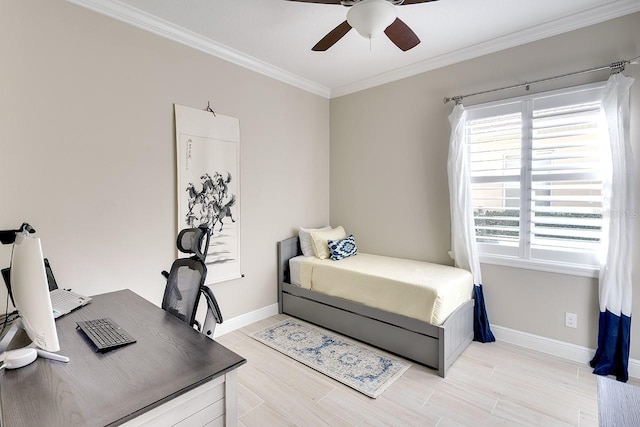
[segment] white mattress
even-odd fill
[[[300,255],[290,259],[289,261],[290,283],[297,286],[301,286],[301,267],[304,259],[312,257],[305,257],[304,255]]]
[[[424,262],[361,253],[339,261],[300,256],[290,259],[291,283],[315,291],[357,302],[372,307],[417,319],[436,325],[441,325],[453,311],[472,297],[473,281],[472,275],[466,270],[448,266]]]

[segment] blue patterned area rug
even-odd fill
[[[288,319],[268,328],[251,334],[253,338],[296,360],[372,398],[376,398],[411,366],[409,363],[387,355],[356,342],[311,325],[296,319]]]

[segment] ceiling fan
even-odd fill
[[[401,50],[406,51],[419,44],[420,40],[414,32],[401,20],[397,16],[396,6],[431,2],[437,0],[289,0],[299,2],[342,5],[348,7],[347,19],[331,31],[312,48],[313,51],[326,51],[344,36],[354,27],[363,37],[370,39],[384,32],[391,41]]]

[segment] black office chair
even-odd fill
[[[207,272],[205,261],[211,234],[211,230],[204,226],[181,230],[177,239],[177,246],[179,251],[194,255],[188,258],[180,258],[175,260],[171,267],[170,272],[162,271],[163,275],[167,280],[162,304],[162,308],[209,337],[212,338],[216,325],[223,322],[222,315],[214,295],[210,288],[204,284]],[[207,310],[204,325],[200,325],[196,318],[196,313],[201,293],[207,301]]]

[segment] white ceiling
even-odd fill
[[[412,50],[403,53],[384,35],[373,39],[371,44],[353,29],[326,52],[312,52],[311,47],[345,19],[348,8],[338,5],[315,4],[283,0],[67,0],[75,3],[278,79],[326,97],[335,97],[482,55],[640,11],[640,0],[441,0],[429,3],[398,6],[398,16],[413,29],[422,42]]]

